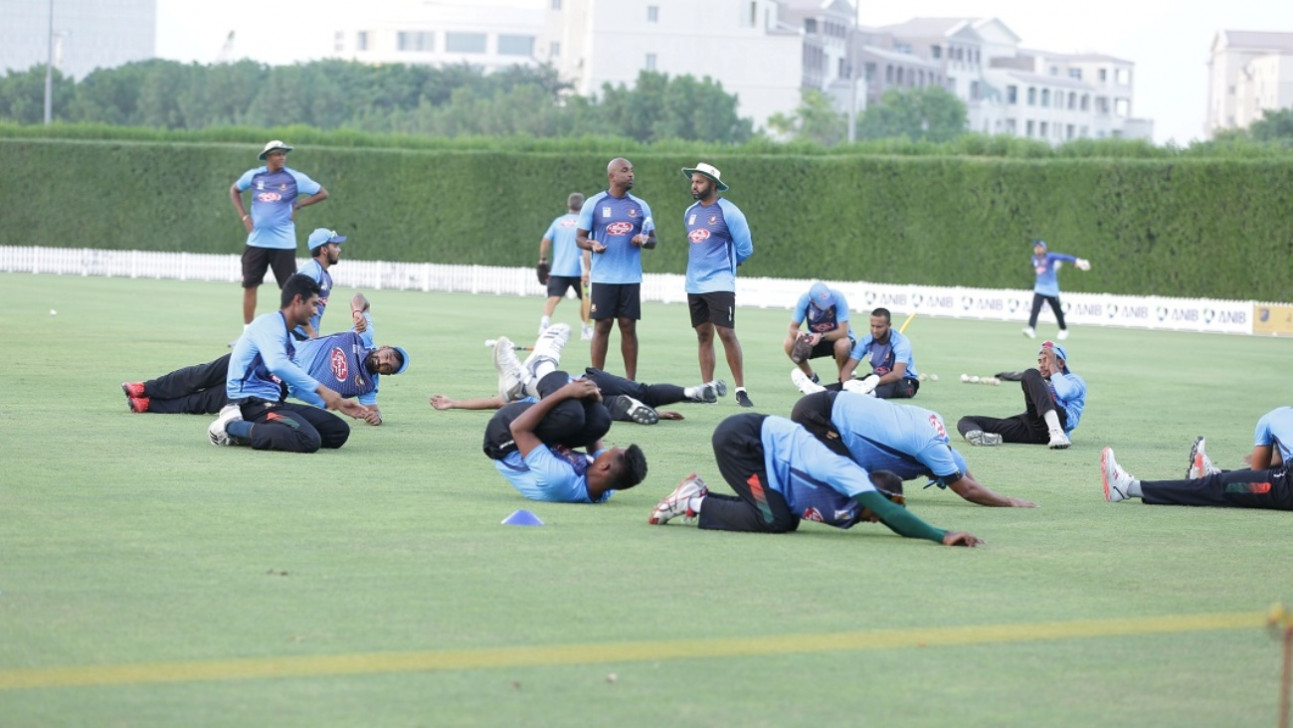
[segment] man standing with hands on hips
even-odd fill
[[[604,370],[611,328],[618,321],[625,378],[635,380],[638,351],[636,324],[641,315],[640,289],[642,277],[641,250],[655,248],[657,244],[651,210],[645,201],[630,194],[634,181],[634,166],[625,158],[615,158],[607,166],[608,189],[598,193],[586,201],[580,212],[576,240],[580,248],[591,252],[591,317],[595,325],[590,354],[592,366]]]
[[[713,340],[716,331],[723,345],[728,365],[733,375],[736,401],[743,407],[753,406],[743,383],[743,351],[734,330],[735,284],[736,269],[754,252],[748,224],[742,210],[717,194],[730,188],[721,179],[721,171],[705,162],[682,170],[683,175],[690,180],[692,197],[697,201],[686,210],[684,218],[689,244],[686,289],[692,325],[697,335],[701,381],[714,381],[715,357]]]
[[[286,156],[293,148],[280,140],[271,140],[258,156],[266,165],[246,171],[229,189],[230,198],[248,235],[246,247],[242,256],[242,275],[244,332],[253,320],[257,303],[257,289],[262,284],[267,268],[272,268],[280,290],[288,278],[295,273],[295,250],[297,245],[294,220],[297,209],[328,199],[328,193],[324,187],[307,176],[286,166]],[[252,189],[250,211],[244,207],[242,192]]]

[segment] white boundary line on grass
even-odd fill
[[[796,654],[1017,643],[1136,635],[1177,634],[1266,628],[1266,615],[1263,611],[1074,621],[778,635],[749,637],[560,645],[543,645],[455,650],[279,657],[151,663],[90,665],[0,670],[0,691],[43,688],[182,683],[222,680],[313,677],[577,665],[733,657],[761,657]]]

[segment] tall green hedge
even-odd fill
[[[1293,246],[1293,159],[1008,159],[1004,158],[750,155],[710,157],[732,186],[726,196],[747,213],[757,249],[742,275],[815,278],[984,287],[1030,287],[1029,240],[1042,237],[1056,250],[1091,259],[1093,271],[1063,276],[1064,290],[1288,300],[1282,272]],[[571,191],[596,192],[604,187],[607,153],[414,150],[299,146],[288,163],[327,186],[332,198],[299,214],[299,239],[315,226],[333,227],[353,237],[345,255],[357,259],[528,266],[537,256],[538,240]],[[209,142],[0,139],[0,244],[239,253],[246,237],[228,198],[228,188],[243,171],[258,165],[258,146]],[[652,205],[662,246],[644,256],[647,271],[682,273],[687,262],[681,215],[692,199],[680,169],[702,160],[675,154],[638,152],[630,156],[637,172],[636,194]]]

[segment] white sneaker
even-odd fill
[[[1199,436],[1191,448],[1189,466],[1187,470],[1186,478],[1192,480],[1221,472],[1221,469],[1216,467],[1205,452],[1205,440],[1204,436]]]
[[[801,393],[806,394],[810,394],[825,391],[825,387],[812,381],[802,370],[797,367],[792,370],[790,377],[792,382]]]
[[[1063,341],[1067,339],[1069,334],[1068,329],[1061,329],[1057,334],[1057,340]]]
[[[1106,446],[1101,453],[1101,463],[1102,477],[1105,499],[1109,502],[1117,502],[1129,498],[1129,490],[1136,480],[1120,467],[1116,462],[1112,448]]]
[[[988,433],[981,430],[972,430],[964,434],[964,438],[974,446],[995,446],[1000,445],[1003,441],[1002,435],[998,433]]]
[[[525,387],[530,396],[538,397],[537,384],[545,376],[558,368],[563,350],[570,337],[570,326],[563,323],[549,325],[537,339],[532,351],[522,364],[529,377]]]
[[[666,497],[659,502],[652,512],[648,522],[653,525],[664,525],[670,520],[678,516],[684,516],[684,522],[689,522],[697,516],[696,512],[691,510],[689,505],[692,498],[703,498],[708,495],[708,490],[702,479],[693,473],[686,478]]]
[[[728,390],[727,383],[720,379],[707,382],[701,386],[700,398],[699,401],[706,403],[716,403],[717,399],[726,395]]]
[[[506,402],[512,402],[526,396],[526,389],[527,373],[516,356],[513,343],[506,337],[500,337],[495,341],[494,354],[494,365],[499,374],[499,395]]]
[[[1035,339],[1036,335],[1035,331],[1033,327],[1024,327],[1022,331],[1023,334],[1030,339]]]
[[[594,332],[592,325],[583,325],[581,333],[581,341],[592,341]]]
[[[1051,430],[1048,444],[1048,448],[1053,449],[1066,449],[1071,446],[1071,442],[1067,435],[1061,430]]]
[[[230,446],[235,444],[233,440],[227,433],[227,426],[230,422],[243,420],[240,405],[231,403],[224,406],[220,411],[216,419],[208,427],[209,440],[213,446]]]

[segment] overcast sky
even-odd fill
[[[1216,32],[1225,29],[1293,32],[1293,0],[1086,0],[1068,3],[1007,0],[922,0],[914,3],[862,1],[859,21],[866,26],[901,22],[912,17],[997,17],[1013,30],[1025,47],[1062,52],[1099,52],[1135,62],[1134,115],[1154,120],[1154,141],[1159,144],[1172,140],[1182,144],[1201,137],[1206,107],[1208,50]],[[191,0],[158,0],[158,53],[162,58],[209,63],[216,60],[230,30],[235,31],[235,54],[275,65],[318,57],[330,49],[332,32],[365,7],[354,0],[279,0],[271,4],[253,0],[224,0],[212,3],[196,3]],[[482,4],[542,8],[548,0],[438,0],[443,5]]]

